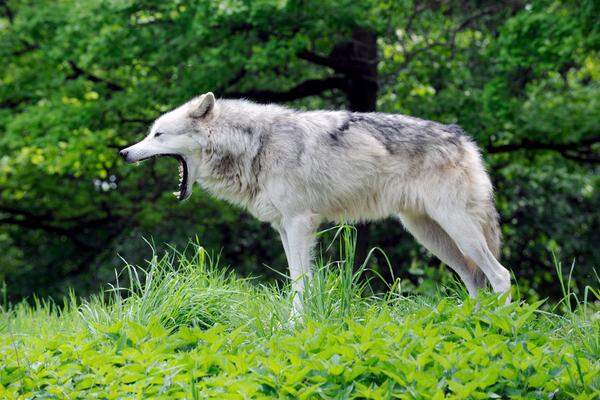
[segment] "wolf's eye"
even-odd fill
[[[163,132],[156,132],[154,137],[158,137],[164,134]]]

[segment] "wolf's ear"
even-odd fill
[[[188,115],[193,118],[202,118],[206,116],[213,110],[215,103],[215,96],[211,91],[194,99],[190,103],[189,108]]]

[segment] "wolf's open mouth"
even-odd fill
[[[188,186],[188,170],[187,165],[185,160],[182,156],[178,155],[173,155],[171,156],[178,160],[179,164],[179,179],[180,177],[179,186],[179,191],[173,193],[178,199],[180,201],[184,200],[187,196]]]
[[[173,194],[177,197],[179,201],[186,199],[188,194],[188,169],[187,164],[183,156],[176,154],[160,154],[148,157],[137,161],[142,161],[154,158],[161,157],[171,157],[176,159],[179,163],[179,191],[173,192]]]

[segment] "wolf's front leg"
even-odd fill
[[[321,220],[319,216],[315,214],[303,214],[291,217],[283,218],[280,233],[286,254],[294,295],[294,312],[297,313],[302,310],[302,296],[304,289],[304,280],[311,277],[312,257],[311,253],[315,242],[315,234]]]

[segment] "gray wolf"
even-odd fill
[[[489,281],[494,292],[503,293],[510,291],[510,272],[499,263],[500,233],[491,184],[477,146],[459,126],[443,124],[402,115],[378,113],[358,113],[343,111],[299,111],[273,104],[265,105],[242,100],[215,99],[213,93],[206,93],[159,117],[143,140],[121,151],[121,156],[129,163],[157,156],[172,156],[180,162],[180,190],[174,194],[182,201],[190,196],[195,182],[215,196],[247,209],[254,217],[271,224],[280,236],[288,262],[293,289],[301,294],[305,278],[311,275],[311,256],[317,228],[323,221],[350,222],[397,217],[419,242],[457,273],[472,297]],[[299,294],[294,303],[301,308]]]

